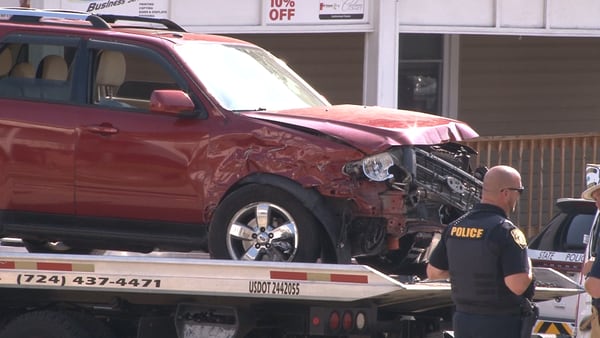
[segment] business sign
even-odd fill
[[[263,10],[266,23],[272,25],[313,24],[342,24],[367,23],[367,0],[265,0]]]
[[[156,0],[152,1],[146,0],[102,0],[98,1],[94,0],[61,0],[61,9],[103,14],[113,14],[137,16],[163,18],[168,18],[169,0]]]

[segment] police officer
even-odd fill
[[[591,334],[592,338],[596,338],[600,337],[600,325],[598,309],[600,306],[600,259],[598,258],[600,253],[600,245],[596,245],[596,251],[591,259],[584,264],[582,272],[586,277],[585,278],[584,286],[586,290],[592,298]],[[588,164],[586,168],[586,189],[581,196],[583,199],[594,200],[597,208],[600,208],[600,164]]]
[[[438,245],[432,253],[427,269],[428,279],[450,279],[453,301],[456,307],[453,322],[455,338],[521,338],[522,318],[522,304],[533,295],[533,279],[531,265],[526,249],[527,245],[525,236],[508,218],[509,213],[514,212],[520,195],[524,190],[519,172],[512,167],[500,165],[491,168],[484,176],[481,203],[476,205],[467,213],[453,222],[446,228]],[[527,336],[532,332],[529,326]]]

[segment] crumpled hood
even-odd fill
[[[354,105],[337,105],[328,107],[316,107],[269,112],[251,112],[243,113],[245,116],[313,129],[342,140],[347,143],[366,153],[371,153],[383,151],[391,146],[402,145],[428,145],[437,144],[449,141],[460,141],[469,139],[479,136],[469,125],[456,120],[435,115],[403,110],[379,107],[369,107]]]

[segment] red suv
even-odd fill
[[[394,265],[421,263],[430,244],[447,219],[466,209],[479,199],[481,182],[471,174],[471,158],[476,152],[456,142],[478,136],[468,125],[451,119],[428,114],[383,108],[330,104],[281,61],[255,45],[228,37],[189,33],[170,20],[81,13],[1,8],[0,13],[0,180],[1,236],[22,238],[30,251],[86,252],[93,249],[155,250],[209,250],[213,258],[248,260],[349,262],[356,255],[367,261],[394,261]]]

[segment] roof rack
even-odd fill
[[[42,18],[66,19],[73,20],[81,20],[90,22],[94,28],[107,29],[111,29],[111,25],[119,20],[133,22],[153,23],[162,25],[168,30],[180,32],[185,32],[185,29],[169,19],[133,16],[102,14],[96,14],[78,11],[62,10],[43,10],[31,8],[17,7],[4,7],[0,9],[0,16],[10,16],[9,21],[19,22],[34,23],[40,22]]]
[[[146,17],[132,16],[119,15],[105,14],[98,14],[97,16],[101,18],[108,23],[112,24],[119,20],[124,21],[137,22],[152,23],[164,25],[169,31],[186,32],[184,28],[169,19],[159,18]]]

